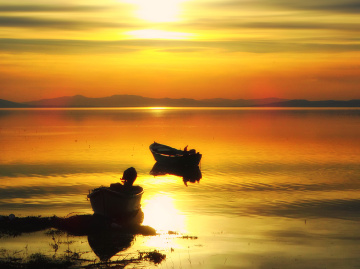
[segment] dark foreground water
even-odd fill
[[[142,207],[144,214],[144,224],[156,228],[158,236],[136,236],[112,259],[119,259],[120,255],[132,255],[139,250],[161,250],[168,258],[158,268],[360,268],[359,244],[360,238],[360,109],[71,109],[49,109],[27,110],[0,110],[0,215],[14,214],[19,217],[32,216],[65,216],[73,214],[93,214],[86,196],[91,189],[119,181],[123,171],[130,166],[137,168],[138,176],[136,183],[144,188]],[[154,176],[150,174],[155,162],[148,148],[153,141],[180,148],[184,147],[195,148],[203,154],[200,168],[202,177],[199,181],[183,183],[183,178],[173,175]],[[96,258],[87,237],[71,237],[64,235],[54,238],[40,231],[15,237],[0,237],[0,248],[14,251],[55,253],[51,245],[54,240],[72,242],[60,244],[59,253],[70,249],[83,253],[84,258]]]

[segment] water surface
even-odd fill
[[[133,109],[124,109],[24,109],[0,110],[0,215],[33,216],[65,216],[69,214],[91,214],[92,210],[86,195],[92,188],[117,182],[126,168],[134,166],[138,173],[137,183],[145,189],[142,206],[145,217],[144,224],[155,228],[161,235],[153,237],[137,236],[123,253],[132,253],[142,249],[159,249],[167,253],[167,260],[159,267],[170,268],[360,268],[360,260],[358,256],[360,208],[360,109]],[[200,151],[203,155],[200,167],[202,178],[194,183],[188,182],[186,187],[181,177],[173,175],[154,176],[150,174],[155,162],[148,148],[153,141],[181,148],[187,145]],[[31,238],[44,238],[44,249],[50,244],[42,232],[14,238],[0,238],[2,248],[14,249],[27,247],[27,251],[40,249]],[[85,237],[72,247],[93,253]],[[197,239],[185,239],[175,235],[169,235],[168,230],[183,235],[197,236]]]

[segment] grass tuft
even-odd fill
[[[159,251],[155,250],[151,252],[140,252],[140,258],[141,256],[144,260],[148,260],[156,264],[158,264],[162,262],[166,257],[166,255],[165,254],[161,254]]]

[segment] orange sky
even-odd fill
[[[315,100],[334,99],[360,99],[360,2],[353,0],[286,1],[282,0],[106,0],[99,1],[39,0],[2,0],[0,6],[0,98],[12,101],[27,101],[80,94],[90,97],[100,97],[118,94],[134,94],[149,97],[196,98],[242,98],[246,99],[272,97]]]

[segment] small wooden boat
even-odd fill
[[[141,207],[141,200],[143,192],[143,188],[140,186],[134,186],[132,185],[135,180],[137,176],[136,170],[132,167],[124,171],[124,174],[122,180],[125,184],[117,183],[111,184],[110,187],[100,187],[93,190],[88,194],[88,197],[95,214],[101,215],[106,217],[117,218],[125,218],[133,216],[137,214]]]
[[[184,150],[179,150],[166,145],[161,144],[154,142],[149,148],[155,159],[158,163],[166,165],[175,165],[194,166],[199,165],[202,155],[194,149],[188,150],[186,146]]]
[[[143,187],[137,186],[125,187],[119,183],[121,187],[119,186],[115,187],[113,183],[110,187],[100,187],[93,190],[88,196],[90,202],[95,214],[101,215],[106,217],[117,218],[130,217],[128,216],[135,215],[140,210],[141,206],[141,200],[143,192]]]

